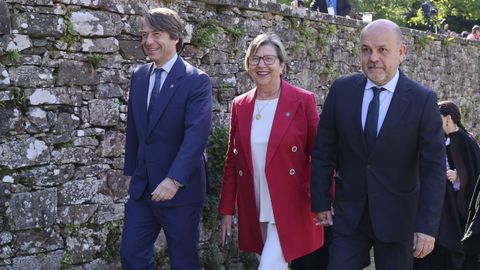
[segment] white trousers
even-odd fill
[[[262,233],[264,237],[265,241],[261,256],[259,265],[258,270],[284,270],[288,268],[288,264],[285,260],[281,247],[277,230],[275,223],[263,222],[261,224],[262,229]]]

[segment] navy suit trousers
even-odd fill
[[[122,269],[126,270],[145,269],[155,270],[154,255],[154,244],[161,230],[163,229],[167,241],[171,267],[174,270],[199,270],[200,266],[197,247],[199,238],[199,224],[203,203],[190,204],[185,206],[169,207],[159,207],[156,202],[151,201],[150,195],[146,193],[137,200],[130,198],[126,204],[124,224],[121,246],[121,257]]]

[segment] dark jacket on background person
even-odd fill
[[[337,14],[335,15],[341,16],[345,16],[349,14],[351,9],[351,4],[350,6],[349,0],[337,0],[336,2],[337,4],[337,8],[336,6]],[[319,11],[323,13],[328,13],[327,8],[326,1],[324,0],[313,0],[309,10],[315,11]]]

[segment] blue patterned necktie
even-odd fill
[[[158,68],[154,70],[155,74],[155,80],[153,88],[151,93],[150,100],[148,108],[147,117],[147,121],[149,121],[153,112],[159,101],[160,88],[161,82],[161,75],[164,70],[162,68]]]
[[[385,88],[372,87],[373,93],[374,95],[369,105],[365,124],[364,131],[364,135],[366,140],[368,151],[371,152],[375,144],[376,139],[377,135],[377,129],[379,113],[379,96],[380,92],[386,90]]]

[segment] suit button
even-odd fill
[[[295,170],[294,169],[290,169],[289,174],[293,176],[295,174]]]
[[[233,148],[233,153],[236,155],[238,155],[238,152],[236,148],[234,150]]]
[[[298,147],[296,146],[292,146],[291,151],[294,153],[298,151]]]
[[[243,171],[241,170],[240,169],[238,173],[239,175],[240,176],[242,177],[243,175]]]
[[[371,165],[367,165],[367,169],[371,170],[369,169],[371,169]]]

